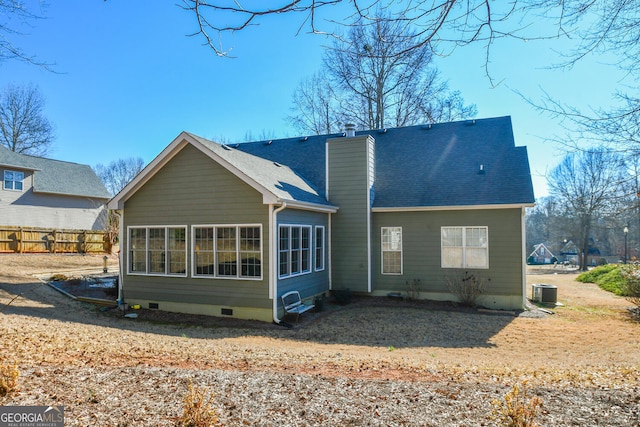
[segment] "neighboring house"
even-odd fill
[[[455,301],[446,284],[446,278],[472,272],[491,281],[480,303],[491,308],[521,309],[525,298],[525,207],[534,206],[534,197],[526,149],[515,145],[510,117],[497,118],[361,132],[257,142],[226,146],[183,132],[108,204],[121,213],[122,283],[126,302],[169,311],[280,321],[282,311],[280,295],[295,289],[307,300],[332,290],[349,290],[355,293],[380,296],[406,292],[408,282],[421,279],[420,298]]]
[[[533,252],[528,256],[527,261],[530,264],[551,264],[558,261],[554,254],[542,243],[534,246]]]
[[[106,216],[106,204],[110,197],[105,187],[90,166],[32,156],[13,152],[0,144],[0,173],[3,178],[3,183],[0,189],[0,226],[15,226],[41,228],[85,230],[94,230],[103,229]]]
[[[569,240],[569,241],[565,243],[560,252],[560,256],[561,260],[565,263],[569,263],[575,265],[579,265],[580,263],[579,250],[577,246],[573,241]]]

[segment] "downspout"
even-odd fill
[[[527,297],[526,280],[526,208],[523,205],[521,213],[521,232],[522,236],[521,238],[522,242],[521,247],[521,256],[522,282],[522,308],[526,310],[528,305]]]
[[[119,225],[119,240],[118,263],[118,296],[117,303],[119,307],[123,302],[124,297],[123,288],[123,279],[124,275],[123,270],[124,266],[123,259],[123,251],[122,244],[124,243],[123,234],[123,225],[124,227],[123,218],[123,209],[118,211]]]
[[[270,228],[269,234],[272,242],[272,245],[270,253],[271,263],[270,279],[272,284],[273,294],[273,321],[277,324],[281,324],[281,321],[278,316],[278,288],[277,284],[278,272],[278,242],[276,226],[277,224],[277,214],[286,208],[287,204],[283,201],[281,206],[272,211],[269,228]]]

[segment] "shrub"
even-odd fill
[[[455,275],[446,277],[445,279],[450,292],[456,296],[462,305],[472,307],[476,305],[478,299],[485,291],[490,279],[475,275],[475,274],[467,272],[463,274]]]
[[[592,269],[577,276],[576,280],[583,283],[597,283],[597,278],[608,273],[613,270],[614,270],[620,267],[616,264],[609,264],[601,266]]]
[[[623,291],[621,288],[624,282],[621,269],[617,268],[612,270],[607,273],[602,275],[597,278],[596,283],[602,289],[610,292],[616,295],[623,295]]]
[[[177,423],[177,427],[205,427],[220,426],[217,410],[212,407],[214,398],[214,394],[206,389],[196,387],[190,382],[188,391],[183,400],[183,414]]]
[[[529,398],[527,391],[527,382],[525,381],[521,387],[516,384],[509,392],[505,394],[503,400],[495,400],[491,403],[494,407],[492,414],[492,418],[501,426],[508,427],[533,427],[537,426],[535,420],[542,405],[542,401],[536,396]]]
[[[611,292],[617,295],[624,295],[621,287],[624,281],[622,271],[620,265],[614,264],[610,264],[598,267],[579,275],[576,280],[583,283],[594,283],[604,290]]]
[[[410,280],[406,281],[406,289],[407,299],[410,300],[418,300],[420,296],[421,287],[421,283],[420,279],[412,279],[414,280]]]
[[[622,283],[620,287],[621,293],[625,298],[636,306],[636,314],[640,316],[640,265],[636,264],[631,264],[626,266],[622,270],[621,275],[623,279]]]
[[[13,391],[17,389],[18,378],[19,376],[19,371],[17,365],[1,362],[0,365],[0,397],[4,397]]]

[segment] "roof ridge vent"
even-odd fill
[[[265,145],[271,145],[273,141],[274,140],[267,140],[269,141],[265,141],[264,144]]]
[[[232,149],[231,147],[225,144],[222,144],[222,148],[228,151],[231,151]]]
[[[275,161],[272,163],[277,167],[281,167],[283,166],[279,163]]]
[[[307,136],[303,136],[305,137],[301,137],[300,136],[299,141],[304,142],[308,140],[310,138]]]
[[[426,130],[430,130],[432,128],[432,124],[428,124],[421,127],[423,128],[421,129]]]
[[[474,119],[470,119],[472,120],[468,120],[467,119],[466,124],[470,126],[470,125],[474,125],[476,124],[476,120]]]

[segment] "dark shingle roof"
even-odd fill
[[[109,199],[110,195],[101,181],[90,166],[16,153],[0,145],[0,165],[11,168],[34,171],[34,184],[33,191],[37,192],[104,199]]]
[[[497,205],[534,203],[534,196],[526,148],[515,146],[510,116],[421,126],[415,126],[377,131],[362,131],[358,135],[370,134],[375,140],[376,172],[374,208]],[[239,150],[286,165],[309,180],[315,188],[324,189],[326,180],[325,158],[326,154],[325,143],[327,139],[342,135],[324,135],[305,138],[291,138],[266,142],[243,143],[238,146]]]

